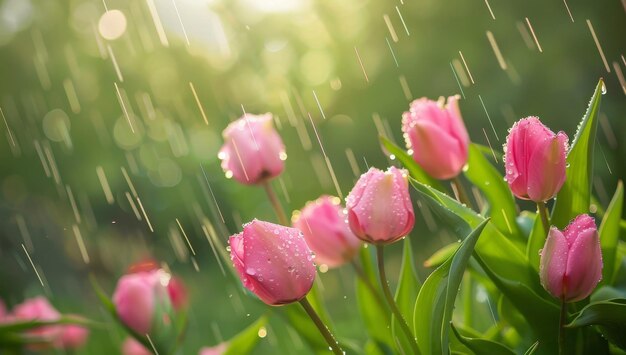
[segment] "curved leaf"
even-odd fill
[[[615,345],[626,350],[626,337],[623,336],[626,334],[626,299],[611,299],[611,300],[595,302],[587,305],[567,327],[572,328],[577,328],[592,325],[596,325],[605,338]]]
[[[223,354],[226,355],[242,355],[249,354],[257,344],[260,338],[258,334],[261,328],[267,324],[267,318],[263,316],[229,340],[227,348]]]
[[[423,264],[426,267],[437,267],[442,264],[458,250],[460,243],[456,242],[453,242],[441,248],[431,255]]]
[[[585,114],[582,119],[572,143],[567,158],[567,163],[569,167],[567,170],[567,178],[557,196],[553,210],[551,222],[560,229],[564,228],[568,224],[571,219],[580,214],[589,212],[591,198],[591,184],[593,180],[593,164],[594,150],[597,126],[597,118],[599,110],[604,82],[600,79],[592,96]]]
[[[412,321],[415,303],[420,289],[421,284],[418,279],[414,265],[415,265],[410,239],[410,237],[404,238],[403,254],[399,282],[394,299],[400,311],[412,331],[413,329],[413,323]],[[399,344],[405,353],[411,353],[412,347],[405,335],[401,329],[397,319],[392,314],[392,334],[395,339],[398,339]]]
[[[452,330],[459,341],[471,350],[476,354],[503,355],[514,355],[515,353],[510,349],[504,345],[497,342],[485,339],[479,338],[471,338],[461,335],[454,325],[451,325]]]
[[[612,284],[614,274],[617,269],[616,261],[617,245],[619,238],[619,225],[622,213],[622,208],[624,197],[623,184],[619,180],[616,190],[612,199],[601,223],[599,233],[602,252],[602,257],[604,265],[603,270],[603,277],[602,284]]]

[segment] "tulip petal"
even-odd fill
[[[566,152],[567,136],[561,132],[553,138],[549,138],[539,142],[531,155],[528,165],[528,195],[530,199],[536,202],[545,201],[553,197],[561,189],[566,177]]]
[[[470,139],[458,106],[459,95],[449,96],[447,101],[446,108],[450,122],[450,133],[461,143],[461,147],[467,152],[467,148],[469,145]]]
[[[570,248],[575,240],[580,234],[583,231],[587,229],[597,229],[594,219],[590,216],[586,214],[581,214],[571,221],[568,225],[563,232],[568,241]]]
[[[117,314],[124,324],[140,334],[144,334],[149,333],[152,323],[152,318],[155,303],[154,296],[153,285],[138,273],[123,276],[119,281],[113,296],[113,301],[116,307]]]
[[[555,297],[560,298],[563,294],[563,283],[565,272],[567,266],[568,252],[568,244],[564,235],[557,229],[553,227],[550,231],[543,249],[541,252],[540,267],[540,279],[543,287]]]
[[[421,120],[414,123],[412,129],[408,133],[412,143],[413,157],[416,161],[422,167],[432,176],[438,179],[448,179],[458,175],[467,160],[467,149],[464,150],[461,143],[454,137],[432,122],[424,120]]]
[[[565,275],[565,283],[564,288],[567,301],[573,302],[581,300],[590,295],[602,278],[602,261],[601,248],[598,233],[594,227],[580,232],[570,248]]]

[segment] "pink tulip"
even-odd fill
[[[213,347],[205,347],[201,348],[198,355],[221,355],[225,353],[227,349],[227,343],[221,343]]]
[[[307,203],[300,213],[294,223],[294,227],[298,228],[302,232],[307,243],[310,248],[315,254],[315,261],[318,265],[325,264],[330,267],[337,267],[352,259],[361,246],[361,242],[351,231],[342,210],[339,198],[327,196],[323,196],[315,201]]]
[[[14,321],[58,321],[61,317],[60,313],[49,303],[47,299],[41,296],[39,296],[34,298],[28,299],[14,308],[11,320]],[[55,341],[60,334],[62,327],[57,325],[49,325],[35,328],[27,332],[28,334],[46,339],[51,342]]]
[[[518,198],[541,202],[553,198],[561,188],[566,178],[566,156],[568,148],[568,137],[563,131],[555,135],[552,131],[542,124],[537,117],[529,117],[519,120],[511,129],[505,145],[506,179],[512,191]]]
[[[60,338],[58,342],[58,347],[65,349],[76,349],[82,347],[86,343],[89,333],[89,329],[79,325],[72,324],[68,325],[61,326],[61,331]]]
[[[445,107],[443,97],[438,101],[430,100],[424,97],[413,101],[410,105],[410,110],[402,115],[402,129],[407,146],[412,152],[414,160],[431,176],[438,179],[449,179],[458,175],[467,162],[468,156],[469,137],[458,107],[459,95],[449,97]]]
[[[167,283],[167,289],[172,305],[175,310],[179,310],[187,306],[188,302],[188,297],[186,288],[184,282],[178,276],[171,275],[171,277]],[[146,272],[151,272],[160,269],[159,265],[153,258],[148,258],[140,262],[135,263],[130,266],[128,271],[129,273]]]
[[[310,250],[298,229],[283,226],[256,220],[244,225],[243,232],[230,237],[229,241],[231,258],[244,286],[254,293],[264,302],[270,305],[281,305],[295,302],[305,297],[311,288],[315,277],[316,270],[312,261],[313,257]]]
[[[154,322],[158,321],[155,316],[157,310],[163,311],[169,309],[171,305],[166,286],[169,275],[161,270],[155,270],[153,271],[141,272],[124,275],[118,282],[113,296],[113,300],[118,316],[123,323],[136,332],[142,335],[149,333]]]
[[[0,298],[0,323],[2,323],[3,319],[8,316],[6,307],[4,302]]]
[[[562,232],[553,226],[549,233],[544,247],[541,252],[540,271],[540,279],[545,289],[554,296],[569,302],[579,301],[590,295],[602,277],[602,258],[598,232],[594,220],[588,215],[584,214],[577,217]]]
[[[222,165],[227,177],[231,177],[243,184],[257,184],[279,175],[283,170],[286,157],[285,148],[281,139],[273,126],[271,112],[263,115],[247,114],[230,124],[223,132],[225,142],[219,152],[218,156],[222,161]]]
[[[122,355],[152,355],[152,352],[147,349],[139,342],[133,338],[129,337],[123,342],[122,347]]]
[[[346,199],[349,225],[355,235],[365,242],[376,244],[389,244],[405,236],[412,230],[414,223],[414,213],[409,194],[407,171],[391,167],[385,172],[373,167],[361,176]]]

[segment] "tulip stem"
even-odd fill
[[[559,326],[559,354],[562,355],[566,354],[565,347],[565,326],[567,319],[567,304],[564,299],[561,299],[560,321]]]
[[[358,263],[352,258],[351,262],[357,275],[368,289],[371,293],[374,298],[381,308],[381,309],[386,311],[386,305],[380,294],[376,289],[374,285]]]
[[[466,206],[471,209],[473,209],[473,207],[466,191],[463,185],[458,176],[456,176],[451,180],[452,184],[457,196],[457,198],[460,202]]]
[[[385,272],[384,263],[384,245],[376,245],[377,251],[377,257],[380,280],[384,294],[391,309],[393,314],[396,318],[407,338],[408,338],[411,345],[413,354],[420,354],[420,353],[415,337],[409,327],[406,321],[402,315],[390,291],[387,279]]]
[[[537,202],[538,210],[546,236],[549,232],[550,224],[548,212],[546,207],[545,202]]]
[[[334,354],[339,355],[345,354],[332,334],[309,302],[305,296],[299,301],[302,306],[306,312],[315,324],[329,345]]]
[[[270,182],[266,180],[262,184],[264,188],[272,206],[278,218],[279,222],[285,226],[289,226],[289,222],[283,209],[282,206],[275,193]]]

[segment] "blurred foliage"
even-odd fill
[[[464,0],[455,1],[255,0],[128,0],[86,1],[0,0],[0,105],[3,121],[0,142],[0,295],[10,306],[31,295],[46,294],[62,312],[81,313],[98,320],[107,320],[86,277],[93,273],[110,293],[117,278],[134,262],[153,256],[185,279],[191,296],[190,324],[185,354],[229,338],[264,314],[267,309],[244,293],[238,281],[221,271],[206,233],[213,235],[224,244],[229,235],[239,231],[241,223],[254,218],[275,219],[262,189],[242,186],[225,178],[217,160],[222,128],[245,112],[272,112],[288,150],[287,170],[274,184],[286,208],[294,210],[323,193],[346,196],[357,176],[369,166],[383,167],[390,163],[378,145],[379,133],[401,144],[400,117],[412,99],[462,94],[461,109],[473,141],[498,150],[514,120],[536,114],[554,130],[563,130],[572,138],[592,88],[600,76],[605,78],[607,91],[601,108],[593,190],[602,206],[607,206],[618,179],[626,178],[626,145],[621,138],[626,131],[624,90],[617,75],[626,71],[624,56],[625,10],[620,0],[566,2],[574,20],[570,19],[565,3],[496,1]],[[362,342],[367,337],[349,324],[359,323],[351,270],[339,269],[320,275],[320,284],[339,336]],[[427,209],[411,238],[421,280],[429,272],[420,266],[429,254],[456,239],[447,231],[433,226]],[[304,344],[279,318],[272,317],[257,352],[272,353],[274,348],[304,351]],[[124,333],[113,327],[95,331],[85,353],[104,354],[117,350]],[[106,8],[121,10],[127,23],[119,38],[107,40],[121,24],[98,27]],[[401,260],[400,246],[389,260],[389,275],[397,275]],[[492,33],[507,66],[501,69],[486,31]],[[607,61],[608,73],[590,31],[587,19],[592,24]],[[538,51],[527,24],[531,24],[543,52]],[[159,35],[151,5],[157,14],[164,31]],[[335,187],[325,156],[337,176]],[[33,264],[42,278],[43,288],[33,269]]]

